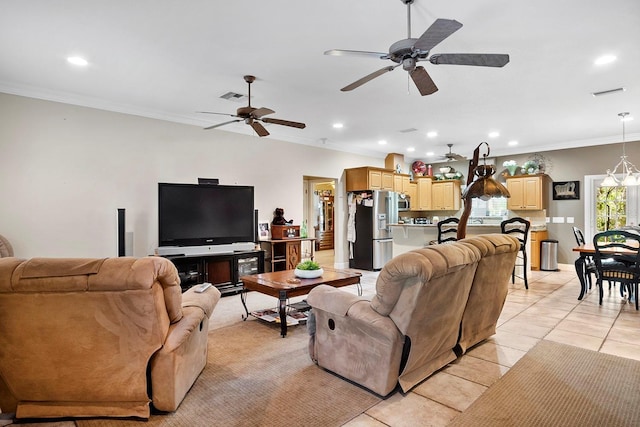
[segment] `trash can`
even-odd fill
[[[558,240],[547,239],[541,241],[540,259],[540,269],[544,271],[557,271],[558,269],[557,256]]]

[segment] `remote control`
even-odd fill
[[[204,292],[205,291],[209,288],[212,287],[212,284],[208,282],[206,282],[196,286],[195,292],[200,293]]]

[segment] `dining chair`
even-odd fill
[[[638,284],[640,280],[640,234],[619,230],[610,230],[598,233],[593,238],[593,243],[595,250],[594,259],[597,271],[597,285],[599,289],[599,304],[602,305],[603,295],[602,280],[619,283],[622,291],[626,289],[628,293],[630,303],[634,298],[637,311],[639,307],[638,300]]]
[[[437,225],[438,229],[438,242],[439,244],[458,240],[457,239],[457,232],[459,221],[459,219],[455,217],[452,217],[439,221]]]
[[[592,287],[592,274],[597,277],[597,270],[592,256],[588,255],[584,257],[584,279],[588,284],[588,288],[591,289]],[[580,228],[573,226],[573,232],[578,246],[582,246],[586,244],[583,232]]]
[[[524,280],[525,288],[528,289],[527,268],[527,259],[526,244],[528,237],[530,225],[529,221],[520,217],[514,217],[509,219],[508,219],[501,222],[501,232],[504,234],[510,234],[515,237],[520,241],[520,247],[514,268],[512,272],[512,283],[515,283],[516,271],[516,267],[522,267],[523,272],[522,276],[517,276]]]

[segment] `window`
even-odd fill
[[[498,198],[492,198],[486,201],[478,198],[472,199],[472,207],[470,217],[498,217],[501,219],[507,215],[507,198],[500,197]]]
[[[628,226],[638,225],[640,205],[640,199],[637,186],[629,187],[602,187],[600,186],[606,175],[587,175],[584,180],[585,184],[585,203],[584,207],[585,213],[585,241],[590,242],[595,234],[602,231]]]

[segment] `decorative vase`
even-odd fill
[[[294,271],[295,276],[301,278],[316,278],[321,277],[323,273],[323,269],[322,268],[315,270],[301,270],[296,268]]]
[[[506,166],[506,168],[508,171],[510,175],[510,176],[514,176],[516,171],[518,167],[517,165],[508,165],[510,166]]]

